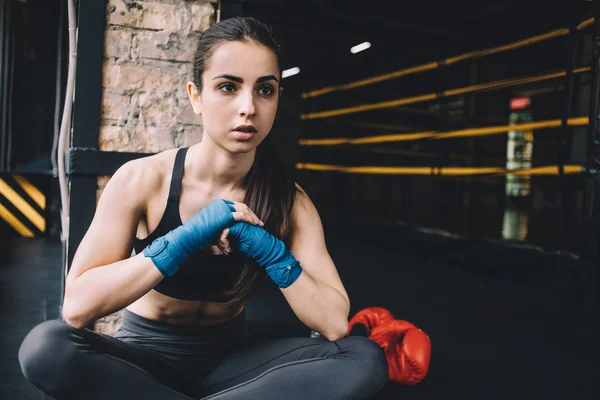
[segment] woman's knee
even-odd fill
[[[26,378],[31,382],[36,385],[50,376],[57,374],[62,374],[68,363],[70,357],[74,351],[70,337],[75,329],[71,327],[64,322],[59,320],[51,320],[38,325],[29,332],[23,341],[19,349],[18,356],[22,371]]]
[[[375,390],[382,388],[387,381],[388,375],[388,365],[385,353],[379,345],[367,337],[357,336],[349,336],[338,342],[343,351],[352,353],[356,362],[357,368],[361,371],[361,375],[366,373],[368,382],[372,385]]]

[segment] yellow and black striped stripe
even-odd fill
[[[46,195],[26,178],[21,175],[0,176],[0,219],[7,225],[11,227],[13,231],[24,237],[33,237],[40,236],[46,232]]]

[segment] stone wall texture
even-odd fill
[[[191,145],[201,140],[202,127],[200,118],[193,113],[186,93],[186,83],[192,78],[192,66],[196,40],[200,33],[216,22],[220,2],[213,0],[106,0],[106,27],[102,87],[101,124],[99,138],[99,150],[112,151],[154,153],[173,148]],[[121,311],[96,321],[94,330],[113,335],[120,324]],[[98,199],[111,176],[100,176],[98,180],[97,200]]]
[[[99,146],[101,150],[110,151],[145,152],[153,153],[197,142],[201,137],[201,121],[191,111],[186,91],[186,82],[191,79],[192,65],[196,40],[199,34],[215,22],[218,4],[210,1],[176,0],[135,1],[119,0],[108,0],[106,9],[107,27],[105,38],[105,55],[103,71],[101,121]]]

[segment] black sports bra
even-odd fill
[[[226,302],[232,298],[223,292],[232,288],[244,267],[244,260],[241,253],[235,252],[225,255],[214,255],[204,251],[197,251],[185,260],[180,266],[179,270],[171,277],[167,276],[153,289],[159,292],[176,299],[218,302]],[[185,158],[188,148],[180,148],[176,156],[166,208],[161,220],[156,228],[146,239],[135,239],[134,246],[137,255],[155,239],[164,235],[182,224],[181,218],[179,214],[179,203]]]

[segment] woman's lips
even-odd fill
[[[242,131],[234,131],[236,130],[232,131],[233,136],[238,140],[245,141],[251,140],[257,133],[256,132]]]

